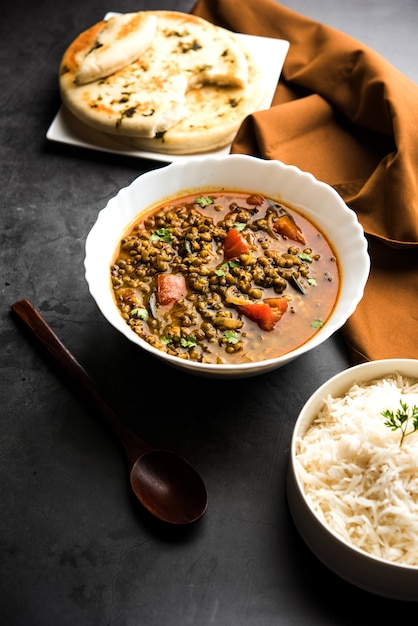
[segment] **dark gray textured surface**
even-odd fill
[[[315,351],[269,375],[244,381],[225,382],[193,378],[162,366],[137,350],[105,323],[88,293],[83,270],[84,240],[98,213],[110,197],[144,171],[159,164],[47,143],[45,133],[60,105],[56,73],[63,50],[80,31],[95,22],[108,10],[130,11],[151,8],[188,10],[193,3],[124,0],[111,6],[102,0],[61,3],[51,0],[29,3],[24,0],[3,0],[0,24],[0,64],[2,77],[0,95],[1,324],[0,429],[0,623],[9,626],[181,626],[189,624],[200,626],[333,626],[384,622],[390,610],[407,620],[415,619],[415,606],[381,599],[353,588],[326,570],[307,549],[294,529],[286,504],[284,485],[291,431],[298,412],[312,391],[327,378],[349,364],[338,335]],[[74,396],[9,313],[12,302],[28,297],[102,388],[113,405],[142,436],[187,456],[204,477],[209,493],[208,513],[195,527],[176,532],[150,521],[131,500],[123,457],[110,436]],[[418,81],[418,3],[412,0],[358,0],[349,2],[295,0],[285,5],[336,27],[371,45],[413,80]]]

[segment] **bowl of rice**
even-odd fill
[[[286,487],[288,504],[294,522],[302,538],[317,558],[333,572],[350,583],[373,594],[402,601],[418,601],[418,359],[387,359],[363,363],[338,373],[317,389],[304,405],[296,421],[292,437]]]

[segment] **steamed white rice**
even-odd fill
[[[305,435],[297,440],[296,455],[296,469],[307,497],[318,517],[336,533],[361,550],[386,560],[418,567],[418,432],[406,437],[400,447],[401,430],[393,431],[387,426],[381,412],[388,409],[396,412],[400,407],[400,400],[407,403],[409,407],[418,406],[418,381],[397,374],[370,382],[354,384],[346,394],[339,398],[328,397],[323,408]]]

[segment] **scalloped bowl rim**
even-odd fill
[[[382,378],[397,371],[402,375],[418,379],[418,360],[406,358],[389,358],[371,361],[352,366],[336,374],[316,389],[303,406],[296,420],[291,439],[288,469],[286,479],[286,491],[289,508],[296,527],[307,545],[320,561],[336,574],[350,583],[367,591],[388,598],[404,601],[418,601],[418,567],[394,562],[369,554],[353,545],[340,536],[317,516],[307,500],[295,463],[298,436],[305,433],[323,405],[327,396],[340,397],[355,383]]]
[[[321,344],[336,331],[341,328],[356,308],[363,295],[370,268],[370,262],[363,230],[354,211],[345,204],[341,197],[331,186],[319,181],[311,174],[276,160],[266,160],[246,155],[228,155],[224,156],[209,156],[205,159],[185,159],[141,174],[109,200],[106,205],[99,213],[86,239],[84,264],[86,281],[91,295],[105,318],[128,339],[158,358],[174,366],[207,376],[223,376],[246,377],[272,370],[285,364]],[[342,271],[342,282],[338,302],[326,324],[308,341],[290,352],[278,357],[252,363],[236,364],[208,364],[193,362],[163,353],[140,338],[129,327],[120,314],[111,294],[109,269],[117,246],[123,233],[135,222],[141,212],[147,211],[165,201],[204,189],[214,191],[229,188],[262,194],[291,205],[315,222],[326,235],[337,252]]]

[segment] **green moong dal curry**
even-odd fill
[[[184,359],[215,364],[248,363],[278,357],[307,342],[327,321],[337,302],[340,284],[340,269],[334,250],[324,234],[309,220],[294,209],[257,194],[228,191],[203,191],[162,205],[139,218],[132,229],[122,238],[111,268],[111,278],[115,299],[121,314],[133,331],[155,348]]]

